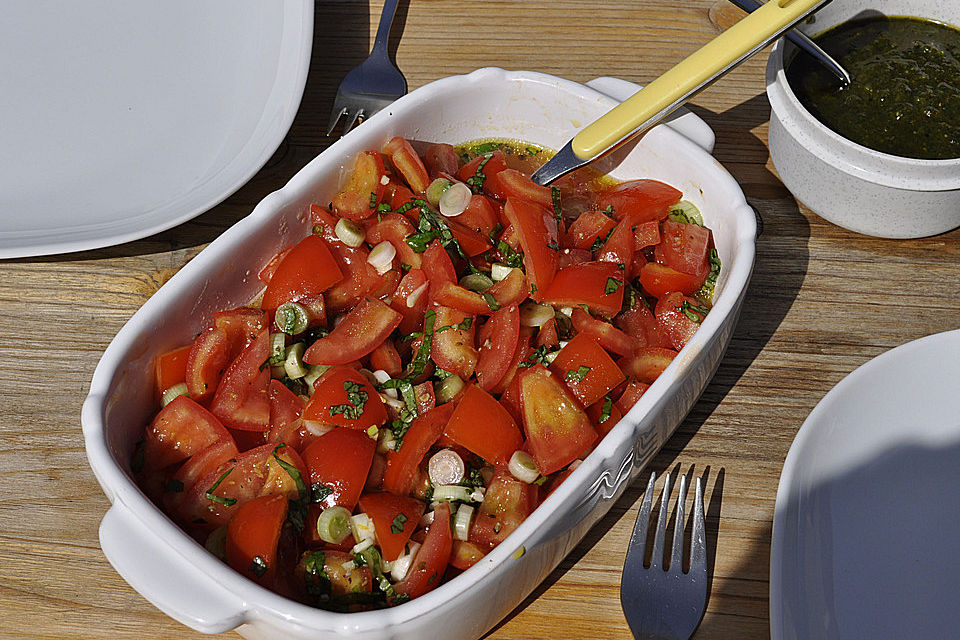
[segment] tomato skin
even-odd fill
[[[399,352],[391,340],[384,340],[370,355],[370,366],[373,371],[382,370],[391,376],[395,378],[400,376],[402,372],[402,361]]]
[[[644,265],[640,270],[639,278],[641,284],[646,291],[655,297],[659,298],[671,292],[677,291],[690,295],[699,290],[706,278],[705,274],[702,279],[698,275],[683,273],[663,264],[651,262]]]
[[[536,337],[536,346],[548,346],[552,349],[560,346],[556,319],[551,319],[539,328]]]
[[[460,167],[457,173],[458,178],[469,185],[476,192],[475,184],[478,173],[486,177],[482,181],[482,192],[503,200],[503,194],[496,175],[507,168],[505,157],[502,151],[496,150],[477,157]]]
[[[199,403],[204,404],[212,398],[226,369],[236,357],[267,325],[265,312],[257,309],[243,307],[237,309],[215,313],[213,324],[197,336],[188,355],[185,372],[185,379],[190,397]]]
[[[609,410],[609,414],[603,420],[603,405],[606,401],[604,398],[589,406],[586,410],[587,414],[602,440],[623,417],[623,413],[616,403],[611,403]]]
[[[431,346],[431,358],[437,365],[445,370],[458,375],[464,380],[468,380],[474,373],[479,357],[479,351],[474,347],[475,325],[475,319],[472,315],[453,308],[435,304],[434,309],[436,315],[434,326],[434,333]],[[469,318],[473,319],[468,329],[462,329],[458,326]],[[440,332],[436,330],[448,326],[453,327]]]
[[[516,198],[506,199],[504,207],[504,214],[517,233],[524,253],[523,261],[528,281],[537,288],[533,298],[538,299],[537,294],[548,289],[557,273],[560,251],[559,244],[559,235],[556,218],[552,210],[533,202]]]
[[[629,336],[637,340],[640,346],[672,347],[671,342],[657,322],[653,313],[646,304],[638,295],[633,307],[618,314],[614,319],[614,324]]]
[[[488,393],[476,385],[469,385],[463,392],[460,400],[453,412],[443,433],[454,442],[487,461],[496,465],[506,465],[515,451],[523,446],[523,438],[519,427],[504,407]]]
[[[301,456],[306,466],[310,485],[322,484],[330,488],[330,493],[317,504],[325,508],[340,506],[352,511],[358,502],[372,464],[377,442],[364,432],[348,428],[338,427],[316,438],[302,451]]]
[[[387,418],[387,413],[379,393],[359,371],[348,366],[339,365],[329,368],[314,384],[315,389],[303,412],[303,418],[307,420],[317,420],[330,424],[357,429],[366,429],[371,426],[383,424]],[[354,418],[337,412],[336,408],[357,406],[352,403],[347,387],[355,386],[358,393],[367,393],[361,414]]]
[[[531,178],[517,170],[508,168],[498,173],[499,186],[505,199],[518,198],[530,201],[552,209],[553,205],[552,192],[550,188],[534,183]]]
[[[154,365],[156,385],[157,392],[160,393],[179,383],[185,382],[187,363],[192,346],[191,344],[161,354],[156,357]]]
[[[276,575],[277,551],[281,530],[288,513],[288,501],[284,496],[275,494],[261,496],[248,501],[237,508],[228,525],[226,541],[226,562],[239,573],[263,585],[271,585]]]
[[[652,384],[667,367],[677,355],[677,351],[668,348],[658,347],[642,347],[634,356],[623,358],[618,363],[623,372],[629,376],[647,384]]]
[[[429,300],[429,293],[430,285],[423,270],[414,268],[403,276],[391,301],[390,306],[396,311],[401,314],[402,318],[399,328],[400,332],[407,335],[420,330],[424,323],[424,316]]]
[[[672,205],[678,203],[683,193],[667,184],[655,180],[645,179],[640,179],[619,184],[602,194],[598,203],[598,209],[605,209],[612,205],[614,215],[618,220],[629,217],[633,224],[638,224],[652,220],[661,220],[667,216]]]
[[[239,454],[238,448],[231,437],[226,437],[195,453],[180,466],[164,487],[163,498],[163,503],[168,512],[178,516],[181,512],[181,507],[184,499],[199,480],[212,472]]]
[[[597,434],[586,414],[560,380],[540,364],[528,368],[519,375],[519,391],[523,426],[529,451],[536,462],[542,475],[554,473],[586,453],[597,439]]]
[[[338,215],[352,220],[359,221],[371,216],[377,203],[381,201],[384,189],[382,179],[386,174],[385,168],[381,154],[375,151],[365,151],[358,154],[352,171],[343,190],[335,195],[332,202],[334,212]]]
[[[507,373],[519,339],[520,323],[519,310],[516,305],[511,305],[494,312],[490,319],[483,327],[480,333],[480,345],[476,374],[479,385],[482,389],[489,391],[495,387]]]
[[[477,545],[482,550],[492,550],[521,524],[534,509],[536,500],[532,486],[517,479],[504,469],[497,469],[487,488],[484,499],[479,507],[469,535],[469,541]]]
[[[649,387],[650,385],[635,379],[630,379],[624,391],[614,404],[625,416],[636,403]]]
[[[649,221],[636,225],[634,232],[634,250],[638,251],[650,246],[654,246],[660,243],[661,239],[660,232],[660,224],[656,221]]]
[[[429,527],[421,547],[414,557],[410,570],[405,578],[394,585],[394,590],[400,594],[405,594],[412,598],[418,597],[439,586],[448,565],[452,550],[453,540],[450,524],[450,508],[448,503],[442,503],[436,507],[434,520]]]
[[[437,304],[456,309],[471,315],[477,315],[481,314],[488,315],[492,313],[491,309],[487,302],[482,298],[480,294],[452,282],[441,282],[432,297]]]
[[[593,317],[581,308],[577,307],[573,309],[571,316],[572,323],[578,333],[588,334],[597,339],[603,348],[619,355],[631,355],[642,345],[639,340],[625,333],[608,322]]]
[[[508,275],[487,290],[502,308],[511,305],[518,305],[526,299],[530,290],[525,276],[522,270],[518,268],[513,268]]]
[[[405,546],[417,527],[426,505],[423,501],[416,498],[382,492],[365,494],[359,498],[359,506],[372,519],[383,557],[386,561],[393,561],[403,554]]]
[[[461,223],[465,226],[487,237],[491,234],[498,223],[499,219],[497,212],[499,205],[495,207],[489,198],[481,194],[473,194],[466,208],[461,215],[457,217],[457,221]]]
[[[530,342],[532,334],[532,329],[521,326],[516,348],[505,375],[490,391],[495,394],[500,393],[505,393],[518,372],[520,363],[527,357],[530,349]]]
[[[480,546],[472,542],[457,539],[453,539],[452,550],[450,561],[450,565],[461,570],[466,570],[481,560],[486,554]]]
[[[569,306],[573,307],[583,304],[587,305],[592,312],[611,317],[619,312],[622,304],[624,272],[615,263],[595,261],[571,265],[559,270],[551,286],[542,292],[542,301],[558,306]],[[606,293],[608,289],[612,289],[610,293]]]
[[[383,148],[383,152],[389,156],[393,164],[403,177],[411,189],[418,194],[423,194],[429,185],[430,181],[427,170],[424,163],[408,141],[398,136],[391,139]]]
[[[571,224],[567,232],[565,245],[572,248],[581,249],[590,249],[594,242],[605,239],[617,223],[603,212],[596,210],[582,212]]]
[[[573,337],[559,352],[550,366],[550,370],[565,384],[584,407],[591,405],[617,386],[625,379],[624,374],[595,338],[583,332]],[[585,374],[579,375],[580,367],[589,367]]]
[[[413,268],[421,268],[421,254],[416,253],[410,245],[404,239],[417,231],[408,219],[401,214],[393,213],[388,213],[378,222],[369,227],[366,232],[366,240],[374,246],[383,241],[389,241],[396,250],[397,256],[402,264],[406,264]]]
[[[258,274],[259,278],[264,285],[268,285],[279,264],[292,247],[289,247],[277,253],[261,270]]]
[[[451,403],[446,403],[418,416],[413,422],[405,435],[398,450],[388,451],[382,487],[386,491],[399,495],[407,495],[412,491],[418,468],[425,454],[443,433],[455,406]]]
[[[316,235],[309,235],[289,250],[278,265],[262,298],[261,307],[265,310],[272,312],[285,302],[296,302],[303,298],[316,297],[344,277],[333,255],[323,239]]]
[[[614,228],[602,246],[595,254],[595,260],[624,265],[624,270],[627,274],[631,274],[634,238],[633,231],[629,220],[621,220]]]
[[[707,229],[694,224],[675,222],[671,220],[664,220],[661,224],[662,241],[657,245],[657,250],[660,257],[658,261],[678,271],[696,276],[705,280],[710,271],[709,256],[709,250],[711,239],[711,232]],[[702,280],[696,289],[704,284]]]
[[[424,152],[424,162],[428,169],[430,176],[434,178],[438,177],[440,173],[456,174],[459,166],[459,160],[456,151],[452,145],[445,143],[436,143],[428,146]]]
[[[227,428],[264,432],[270,429],[270,402],[268,392],[270,380],[270,368],[260,369],[269,357],[269,332],[265,328],[255,340],[238,355],[226,370],[217,388],[210,406],[211,412],[218,417]]]
[[[679,292],[672,292],[659,299],[654,312],[658,324],[671,341],[671,346],[679,352],[693,336],[706,316],[695,309],[703,309],[696,299],[685,296]],[[691,314],[697,321],[690,318],[687,314]],[[683,306],[684,302],[688,305],[685,310]]]
[[[182,461],[221,440],[233,440],[216,416],[186,396],[178,396],[157,413],[145,432],[144,464],[146,469],[161,469]]]
[[[380,300],[365,298],[352,310],[343,319],[328,335],[317,340],[304,352],[303,361],[312,364],[325,364],[334,365],[345,364],[361,358],[369,354],[380,345],[401,322],[402,315]]]
[[[448,219],[446,222],[452,233],[458,242],[464,254],[470,257],[475,257],[487,251],[493,246],[489,238],[485,235],[461,223],[458,216],[457,220]]]
[[[439,240],[433,240],[427,247],[422,256],[422,268],[430,285],[430,295],[432,299],[437,289],[444,283],[457,283],[457,274],[450,257]]]
[[[267,440],[275,443],[283,442],[298,450],[300,449],[300,438],[299,431],[302,424],[301,418],[305,404],[302,398],[294,393],[278,380],[272,379],[269,385],[268,394],[270,402],[270,430]]]

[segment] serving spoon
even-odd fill
[[[723,75],[817,10],[830,0],[769,0],[648,85],[577,133],[564,147],[533,174],[532,179],[536,184],[547,185],[566,174],[591,162],[603,154],[651,127],[685,102],[697,92]]]

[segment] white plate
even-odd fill
[[[960,634],[960,536],[956,530],[960,517],[960,334],[960,329],[919,339],[882,354],[851,373],[824,397],[802,426],[786,458],[776,499],[771,556],[770,603],[771,635],[773,640],[855,638],[949,638]]]
[[[60,2],[53,0],[5,3],[0,28],[0,259],[89,249],[125,242],[165,230],[198,215],[230,195],[262,167],[283,139],[299,106],[308,69],[312,41],[313,3],[306,0],[203,2],[189,0]]]

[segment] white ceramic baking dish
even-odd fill
[[[648,132],[639,143],[607,160],[616,178],[651,177],[673,184],[700,208],[714,234],[723,265],[713,309],[689,344],[629,413],[570,476],[512,535],[473,568],[421,598],[388,610],[346,614],[318,610],[281,597],[240,576],[187,536],[145,497],[130,478],[129,457],[154,409],[152,362],[154,355],[187,342],[209,322],[214,311],[247,303],[262,288],[256,273],[277,251],[309,233],[308,206],[327,201],[336,190],[341,173],[359,151],[378,147],[395,134],[416,140],[458,143],[484,138],[505,136],[557,149],[579,129],[602,113],[638,87],[607,77],[584,85],[537,73],[482,69],[471,74],[439,80],[407,95],[334,144],[187,264],[130,319],[107,348],[96,370],[81,414],[89,462],[112,505],[101,522],[100,541],[106,556],[126,581],[164,612],[196,630],[213,633],[234,629],[247,638],[471,639],[479,637],[512,610],[540,583],[603,515],[680,423],[712,376],[729,342],[754,261],[756,219],[734,179],[711,157],[713,134],[701,120],[688,113]]]

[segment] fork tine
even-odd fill
[[[641,504],[626,555],[623,571],[623,579],[626,584],[632,584],[639,578],[639,574],[645,570],[643,565],[655,485],[656,473],[651,473]],[[635,594],[628,591],[621,591],[621,599],[626,603],[626,607],[629,611],[636,603],[631,599]]]
[[[682,571],[682,562],[685,514],[685,499],[687,488],[687,476],[681,474],[678,489],[676,519],[672,542],[672,550],[670,566],[670,571]]]
[[[701,479],[697,476],[696,483],[694,509],[694,518],[692,534],[691,553],[690,570],[692,574],[695,571],[704,571],[706,566],[705,518],[704,511],[703,494],[701,484]]]
[[[357,123],[358,119],[364,116],[364,110],[361,108],[355,108],[354,110],[347,113],[342,134],[340,135],[346,135]]]
[[[670,475],[668,472],[665,477],[656,529],[650,567],[653,568],[662,568],[664,551],[666,526],[668,519],[670,488]]]
[[[343,115],[347,114],[347,109],[339,104],[335,104],[327,129],[327,136],[330,136],[335,128],[337,123]]]

